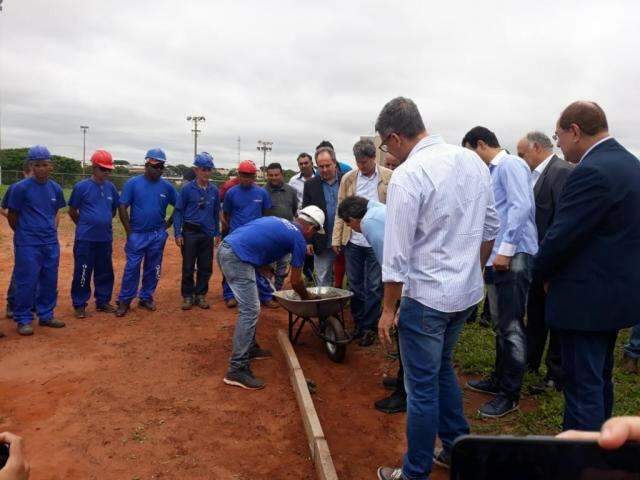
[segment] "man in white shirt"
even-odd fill
[[[401,468],[380,467],[377,477],[382,480],[429,478],[433,461],[447,464],[451,446],[457,437],[470,431],[463,412],[461,392],[452,363],[453,350],[465,321],[483,296],[482,266],[488,261],[499,226],[494,202],[489,171],[476,154],[461,147],[448,144],[438,135],[428,135],[417,107],[410,99],[399,97],[386,104],[376,121],[376,129],[382,140],[381,149],[404,161],[394,172],[388,190],[382,275],[385,286],[383,313],[379,325],[379,334],[382,340],[391,344],[389,331],[394,322],[395,303],[401,298],[398,320],[401,354],[404,362],[407,393],[407,437],[408,449]],[[444,449],[436,456],[434,450],[436,434],[441,440]]]
[[[305,182],[314,177],[315,173],[312,157],[307,153],[304,152],[299,154],[297,161],[300,171],[289,180],[289,185],[296,190],[298,198],[298,205],[301,206],[302,202]]]

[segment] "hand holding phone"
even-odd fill
[[[4,459],[4,463],[0,463],[0,475],[0,480],[28,480],[30,471],[30,466],[23,457],[23,439],[9,432],[4,432],[0,434],[0,462]]]

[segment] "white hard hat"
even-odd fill
[[[325,234],[323,227],[325,219],[325,214],[318,206],[310,205],[300,210],[298,216],[303,220],[315,225],[318,229],[317,232],[321,234]]]

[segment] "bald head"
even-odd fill
[[[532,170],[536,168],[547,158],[553,154],[553,145],[551,140],[545,133],[538,131],[530,132],[518,142],[517,147],[518,156],[519,156],[525,160]]]
[[[608,130],[608,122],[604,111],[597,103],[589,101],[576,101],[565,108],[557,122],[556,129],[556,137],[558,144],[564,154],[566,160],[572,163],[578,163],[586,151],[597,142],[605,138],[609,135]]]

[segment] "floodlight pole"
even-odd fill
[[[194,134],[194,159],[197,154],[197,144],[198,134],[202,131],[198,129],[198,123],[206,121],[205,117],[203,116],[193,115],[194,116],[189,116],[187,117],[187,121],[189,121],[193,122],[194,126],[195,127],[191,130]]]

